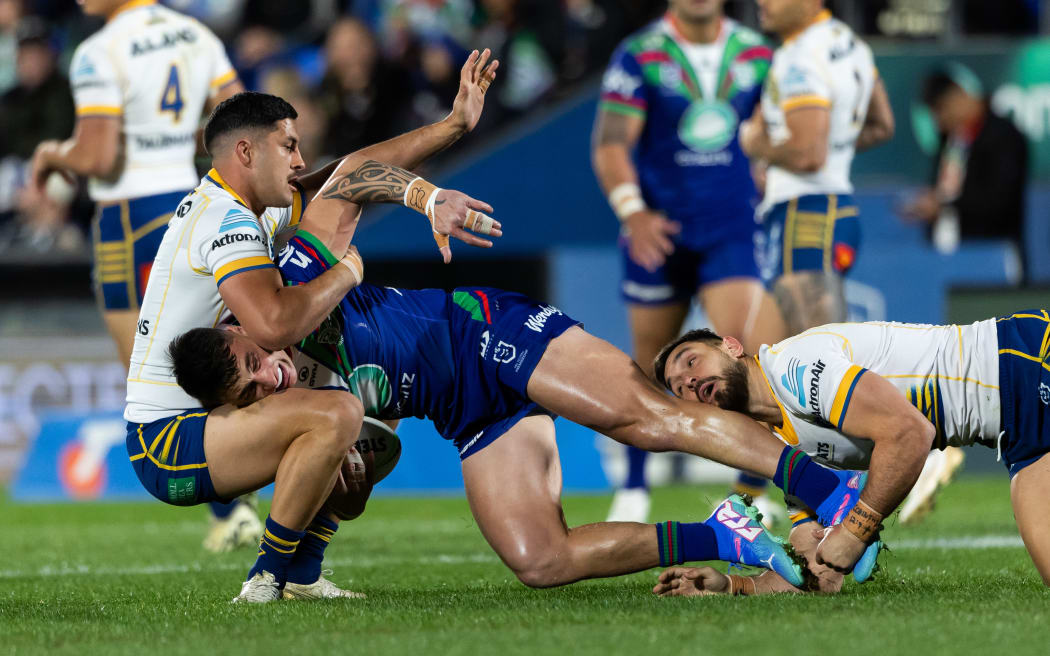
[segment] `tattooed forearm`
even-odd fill
[[[621,145],[628,146],[632,145],[631,132],[631,121],[638,121],[638,119],[621,114],[605,111],[599,115],[597,127],[595,133],[595,145],[599,146],[610,145]]]
[[[321,198],[328,199],[343,200],[360,204],[392,202],[402,202],[408,184],[418,176],[396,166],[387,165],[373,160],[367,160],[350,173],[336,175],[335,179],[324,188]]]

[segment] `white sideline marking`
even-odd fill
[[[179,564],[149,564],[118,567],[106,566],[98,567],[82,564],[45,565],[34,570],[0,570],[0,579],[11,579],[35,577],[149,575],[242,570],[246,572],[250,567],[250,558],[245,558],[244,562],[234,563],[204,562],[198,561]],[[365,556],[326,558],[324,562],[326,567],[375,567],[395,565],[458,565],[498,563],[499,559],[493,552],[466,555],[458,554],[440,554],[415,557]],[[889,541],[888,545],[891,551],[924,550],[973,550],[1024,547],[1019,535],[983,535]]]

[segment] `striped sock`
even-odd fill
[[[689,562],[719,559],[717,536],[713,528],[703,523],[683,523],[672,521],[655,524],[657,534],[660,566],[664,567]]]
[[[267,516],[264,533],[260,545],[257,561],[249,572],[246,580],[250,580],[257,573],[267,571],[273,574],[278,583],[283,587],[286,580],[288,565],[294,555],[304,533],[287,528],[275,521],[271,516]]]
[[[789,447],[785,447],[781,454],[773,481],[786,494],[796,496],[811,508],[818,508],[837,488],[839,479],[832,470],[820,466],[812,461],[810,457],[800,450]]]
[[[320,513],[307,527],[294,556],[288,566],[287,577],[288,582],[303,584],[311,584],[317,581],[321,574],[321,569],[325,551],[335,533],[338,528],[338,523]]]

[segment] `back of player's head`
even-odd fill
[[[273,95],[255,92],[242,92],[231,97],[220,103],[212,112],[204,128],[204,145],[209,154],[215,156],[214,147],[222,137],[245,131],[277,129],[276,123],[284,119],[295,119],[299,116],[293,106],[281,98]]]
[[[194,328],[174,339],[168,347],[168,354],[176,380],[185,392],[199,401],[204,408],[210,409],[224,404],[237,381],[238,371],[236,359],[229,347],[233,335],[225,330],[214,328]]]
[[[665,372],[667,361],[671,353],[679,346],[688,342],[700,342],[716,348],[722,344],[723,338],[708,328],[701,328],[688,331],[662,347],[654,360],[653,366],[654,370],[654,378],[658,385],[666,387]]]

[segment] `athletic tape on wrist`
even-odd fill
[[[608,196],[608,201],[618,219],[622,222],[626,220],[629,216],[637,212],[646,210],[647,207],[642,197],[640,187],[634,183],[626,182],[628,183],[622,183],[611,190]]]
[[[346,255],[338,261],[348,268],[356,281],[355,286],[359,285],[363,282],[364,268],[363,260],[359,254],[353,252]]]
[[[431,224],[433,236],[439,248],[449,246],[449,236],[438,232],[435,228],[435,209],[436,196],[443,190],[417,176],[406,188],[404,198],[404,205],[426,216]]]
[[[883,515],[859,499],[856,504],[847,515],[843,522],[846,529],[866,544],[870,544],[878,535],[882,528],[881,522]]]

